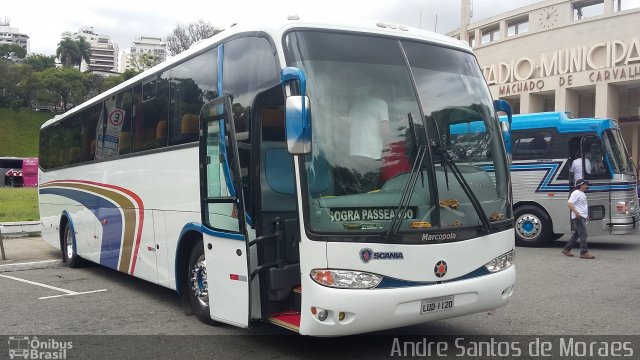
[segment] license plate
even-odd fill
[[[454,306],[454,296],[446,296],[442,297],[432,298],[422,300],[421,303],[420,313],[423,314],[428,313],[432,313],[440,311],[451,310]]]

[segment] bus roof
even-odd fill
[[[560,133],[585,132],[595,132],[600,135],[604,130],[619,127],[616,120],[604,118],[569,118],[565,112],[542,112],[536,113],[513,115],[512,130],[521,130],[547,128],[555,128]],[[500,119],[506,122],[506,116],[501,116]]]
[[[282,49],[280,38],[285,32],[295,28],[308,29],[322,29],[366,33],[425,41],[457,49],[471,53],[471,49],[466,43],[451,37],[426,30],[402,25],[365,20],[336,20],[318,19],[307,16],[301,17],[284,15],[279,18],[248,23],[237,23],[208,39],[194,43],[189,49],[159,64],[75,107],[62,114],[57,115],[43,124],[41,128],[46,127],[78,111],[95,102],[106,98],[138,82],[151,78],[151,75],[161,72],[195,55],[214,47],[226,39],[243,33],[248,34],[262,32],[270,35],[274,41],[277,49]],[[280,62],[284,65],[284,59],[281,53]]]

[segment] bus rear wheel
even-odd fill
[[[552,225],[551,220],[545,212],[536,207],[524,205],[515,209],[515,225],[516,245],[523,246],[542,246],[551,240],[553,236]]]
[[[216,323],[210,318],[209,301],[210,294],[208,288],[206,262],[204,251],[203,241],[199,240],[192,249],[189,259],[189,263],[187,273],[187,292],[192,311],[198,318],[201,321],[208,324],[212,324]]]

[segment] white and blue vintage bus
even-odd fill
[[[65,262],[73,267],[88,260],[178,291],[201,320],[249,327],[257,321],[270,321],[306,335],[333,336],[375,331],[490,310],[506,305],[512,296],[515,279],[513,218],[508,163],[496,111],[509,110],[505,102],[493,102],[471,48],[456,40],[417,29],[381,23],[326,24],[292,16],[286,21],[264,25],[236,25],[151,69],[45,123],[41,128],[39,196],[43,238],[60,249]],[[472,140],[485,147],[485,162],[492,165],[492,172],[458,161],[453,154],[459,151],[450,140],[450,126],[480,120],[488,131]]]
[[[587,226],[589,235],[628,234],[637,231],[640,220],[637,192],[637,172],[623,141],[618,123],[612,119],[590,118],[574,118],[569,112],[548,112],[514,115],[511,135],[513,163],[511,167],[514,196],[514,210],[516,221],[516,242],[525,245],[539,245],[571,232],[567,199],[574,183],[581,176],[570,173],[572,162],[577,159],[583,170],[582,177],[591,183],[587,195],[590,221]]]

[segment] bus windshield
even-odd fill
[[[305,220],[313,233],[381,234],[388,230],[405,194],[405,212],[398,233],[424,232],[429,229],[444,231],[479,228],[511,217],[507,164],[500,132],[487,87],[473,55],[433,44],[382,37],[315,31],[299,31],[286,34],[287,65],[302,68],[307,75],[307,91],[311,104],[313,144],[311,154],[306,156],[303,178],[306,184]],[[463,142],[452,140],[453,128],[471,124]],[[421,148],[427,150],[424,157],[418,156]]]
[[[603,134],[603,140],[610,163],[614,172],[620,174],[629,174],[633,175],[634,171],[627,151],[619,129],[608,129]]]

